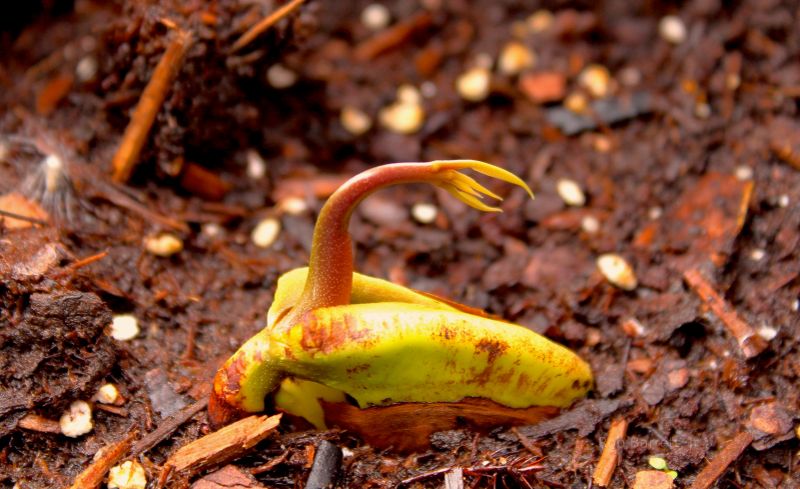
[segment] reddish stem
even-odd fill
[[[348,230],[349,221],[354,209],[361,201],[372,193],[387,186],[406,183],[431,181],[431,176],[440,171],[437,167],[428,163],[398,163],[374,168],[364,172],[349,180],[330,197],[322,209],[317,221],[313,237],[308,277],[303,293],[293,313],[294,316],[316,308],[349,304],[352,285],[353,261],[352,243]]]

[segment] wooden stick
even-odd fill
[[[126,455],[138,433],[134,430],[124,439],[111,445],[102,448],[99,457],[93,462],[82,472],[76,477],[70,489],[93,489],[97,487],[102,483],[106,473]]]
[[[690,489],[708,489],[714,485],[717,480],[721,477],[731,463],[737,459],[750,444],[753,440],[753,436],[748,432],[744,431],[736,435],[711,461],[698,475]]]
[[[271,434],[278,426],[282,415],[278,414],[270,417],[254,415],[240,420],[184,446],[170,456],[165,465],[174,467],[176,471],[188,471],[193,472],[209,466],[227,462],[240,456]]]
[[[247,45],[279,21],[290,14],[302,4],[305,0],[293,0],[274,11],[245,32],[232,46],[231,52],[236,52]]]
[[[134,445],[131,451],[132,456],[136,456],[148,450],[159,443],[176,429],[206,407],[208,402],[207,398],[203,399],[185,407],[170,417],[165,420],[153,431],[146,435]]]
[[[752,327],[742,320],[730,304],[721,297],[706,280],[698,270],[691,269],[684,272],[684,279],[697,295],[713,312],[722,322],[737,341],[740,348],[745,357],[749,359],[759,354],[767,347],[767,343]]]
[[[593,475],[593,483],[601,487],[605,487],[610,483],[619,458],[619,451],[618,442],[624,440],[627,431],[628,421],[624,418],[620,417],[613,420],[609,429],[607,439]]]
[[[354,57],[360,61],[368,61],[375,58],[381,54],[399,46],[408,40],[415,33],[429,27],[433,21],[433,17],[428,11],[422,11],[410,17],[379,33],[367,40],[359,44],[354,51]]]
[[[120,145],[112,161],[113,167],[113,173],[112,177],[115,182],[124,183],[130,178],[148,134],[167,94],[181,66],[186,53],[192,42],[192,34],[186,31],[177,30],[172,41],[162,56],[142,94],[134,113],[125,131]]]

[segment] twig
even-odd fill
[[[618,443],[625,438],[628,422],[625,418],[621,417],[612,420],[609,430],[607,438],[593,475],[593,481],[596,486],[605,487],[610,483],[619,458],[619,448]]]
[[[169,90],[181,66],[186,53],[192,42],[192,34],[186,31],[177,30],[172,41],[162,56],[142,94],[139,102],[125,131],[120,145],[112,161],[113,167],[113,181],[123,183],[128,180],[138,160],[139,155],[154,121]]]
[[[511,430],[517,437],[521,445],[533,455],[539,457],[541,457],[543,454],[542,450],[531,440],[517,429],[517,427],[512,427]]]
[[[48,224],[46,221],[39,219],[27,216],[4,210],[0,209],[0,216],[24,221],[43,226],[45,226]]]
[[[730,304],[723,299],[706,280],[698,270],[691,269],[684,272],[684,279],[697,295],[713,312],[722,322],[737,341],[744,356],[749,359],[761,353],[767,346],[766,341],[756,333],[752,327],[742,320]]]
[[[400,45],[408,39],[416,32],[426,28],[432,24],[433,19],[431,14],[426,11],[418,13],[407,19],[396,24],[390,28],[383,31],[358,45],[354,52],[354,57],[360,61],[368,61],[373,59],[379,55]]]
[[[707,489],[713,486],[717,480],[721,477],[730,464],[737,459],[753,440],[753,436],[748,432],[744,431],[736,435],[711,461],[698,475],[690,489]]]
[[[446,467],[423,473],[408,478],[401,481],[397,484],[397,487],[407,486],[423,480],[443,474],[453,470],[453,467]]]
[[[184,471],[193,472],[208,466],[226,462],[243,454],[270,435],[278,427],[282,415],[278,414],[268,417],[264,415],[255,415],[240,420],[184,446],[171,455],[165,465],[174,467],[176,471]]]
[[[293,0],[286,4],[271,13],[245,32],[232,46],[231,52],[236,52],[247,45],[279,21],[290,14],[302,4],[305,0]]]
[[[108,255],[108,251],[104,251],[99,253],[98,253],[76,261],[66,266],[56,273],[56,278],[67,274],[72,273],[79,269],[104,258]]]
[[[206,408],[208,402],[207,397],[203,399],[185,407],[167,419],[153,431],[147,434],[134,445],[131,451],[131,456],[136,456],[148,450],[159,443],[176,429],[190,419],[196,414]]]
[[[118,406],[96,403],[94,407],[95,409],[104,411],[122,417],[128,417],[129,413],[127,409]]]
[[[271,470],[287,460],[290,453],[288,449],[280,455],[263,464],[253,468],[249,470],[250,474],[257,475]]]
[[[76,477],[70,489],[92,489],[98,487],[102,482],[107,472],[126,455],[138,433],[134,430],[128,434],[126,438],[102,449],[97,459]]]

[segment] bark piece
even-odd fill
[[[644,470],[636,473],[633,489],[671,489],[675,486],[673,480],[667,473],[657,470]]]
[[[192,484],[191,489],[264,489],[265,487],[258,482],[252,475],[233,465],[227,465],[222,468],[203,477]]]
[[[244,454],[261,441],[268,437],[278,426],[281,418],[280,414],[269,417],[265,415],[247,417],[225,427],[184,446],[170,456],[165,465],[173,466],[176,471],[183,471],[194,472],[200,469],[232,460]]]
[[[121,460],[127,454],[133,443],[138,433],[132,430],[123,440],[102,448],[95,460],[82,472],[76,477],[70,489],[92,489],[100,486],[109,470]]]

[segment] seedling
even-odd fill
[[[468,205],[488,213],[501,210],[482,202],[483,197],[501,198],[459,170],[469,169],[522,187],[533,197],[528,185],[511,173],[486,163],[468,160],[421,162],[379,166],[355,176],[335,192],[321,210],[314,233],[309,267],[292,270],[279,278],[275,299],[267,314],[267,327],[245,343],[216,373],[208,414],[216,427],[246,414],[264,410],[266,396],[272,394],[275,407],[303,417],[319,428],[325,427],[328,403],[343,403],[346,397],[354,401],[360,410],[403,403],[433,403],[488,402],[513,411],[534,406],[566,407],[585,394],[593,383],[589,366],[569,350],[521,326],[496,319],[479,310],[369,276],[354,273],[352,244],[348,229],[349,218],[357,205],[372,192],[390,185],[417,182],[430,183],[444,189]]]

